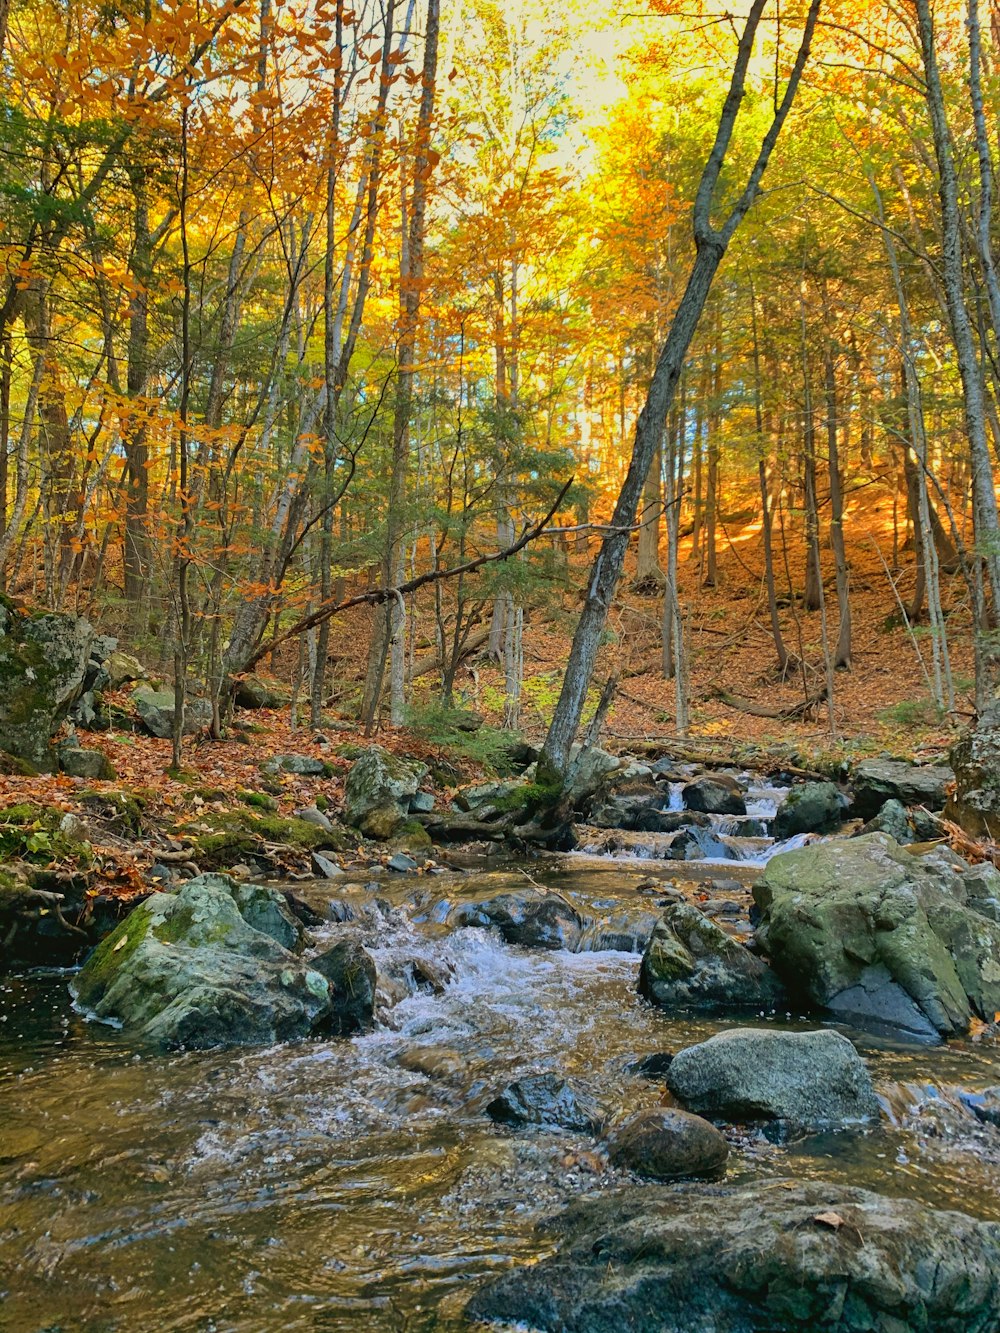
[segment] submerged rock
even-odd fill
[[[839,788],[831,782],[813,782],[800,783],[792,787],[777,812],[774,825],[774,837],[780,841],[802,833],[821,833],[834,831],[842,821],[843,809]]]
[[[851,1021],[888,1026],[923,1038],[965,1034],[973,1014],[989,1022],[1000,1008],[1000,925],[976,909],[983,897],[967,889],[962,877],[968,868],[941,858],[913,856],[882,833],[819,844],[774,856],[752,893],[761,917],[757,937],[778,973],[794,993]]]
[[[613,1131],[608,1142],[609,1158],[614,1165],[657,1180],[717,1179],[724,1173],[729,1150],[723,1134],[705,1119],[681,1110],[666,1108],[653,1108],[636,1113]]]
[[[884,759],[868,759],[859,763],[853,773],[854,812],[863,819],[869,819],[878,813],[887,800],[895,799],[905,806],[922,805],[933,812],[944,808],[950,784],[955,781],[955,773],[947,766],[917,766],[902,760]]]
[[[120,1022],[128,1032],[160,1045],[198,1047],[271,1042],[306,1036],[332,1009],[327,979],[291,952],[301,939],[301,928],[278,891],[216,875],[201,875],[171,893],[155,893],[143,903],[94,951],[72,986],[78,1003],[99,1018]]]
[[[538,1125],[585,1133],[597,1133],[600,1129],[603,1118],[600,1107],[589,1089],[577,1081],[552,1073],[540,1073],[526,1076],[510,1084],[486,1105],[486,1113],[496,1122],[515,1126]]]
[[[977,1221],[961,1213],[935,1210],[913,1200],[894,1199],[837,1184],[772,1180],[730,1189],[719,1186],[634,1186],[577,1202],[546,1225],[547,1241],[558,1246],[552,1256],[487,1281],[466,1305],[466,1318],[520,1325],[540,1333],[622,1333],[626,1328],[654,1333],[940,1333],[997,1333],[1000,1328],[1000,1224]]]
[[[772,1010],[782,997],[782,986],[767,964],[690,904],[674,904],[667,907],[654,930],[642,959],[638,984],[640,993],[666,1008]]]
[[[833,1030],[790,1032],[742,1028],[728,1030],[676,1054],[666,1073],[667,1086],[684,1107],[699,1114],[734,1123],[779,1122],[791,1130],[822,1130],[878,1120],[879,1108],[869,1071],[849,1040]]]
[[[575,951],[579,946],[583,929],[583,920],[574,907],[559,894],[536,895],[507,893],[479,902],[461,903],[449,913],[448,923],[453,926],[474,926],[498,929],[506,943],[531,948]]]
[[[712,776],[704,775],[686,784],[682,793],[684,804],[687,809],[714,814],[746,815],[746,807],[742,790],[736,779],[724,774],[717,774]]]

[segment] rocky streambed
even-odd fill
[[[294,965],[285,988],[303,1011],[337,998],[312,992],[302,976],[349,939],[375,964],[371,1009],[349,1038],[322,1031],[308,1039],[224,1049],[165,1050],[152,1037],[91,1021],[68,1001],[69,974],[30,974],[4,982],[0,1048],[5,1123],[0,1158],[0,1323],[12,1329],[461,1329],[482,1318],[499,1327],[554,1329],[994,1329],[1000,1326],[1000,1113],[990,1089],[1000,1081],[1000,1046],[988,1027],[936,1046],[825,1020],[788,998],[768,1005],[664,1004],[639,994],[640,973],[665,916],[688,953],[688,980],[698,972],[698,936],[687,929],[692,913],[741,951],[751,934],[749,883],[761,870],[572,854],[423,877],[394,875],[295,884],[295,895],[315,915],[304,952],[285,934]],[[785,1074],[740,1107],[693,1048],[713,1050],[720,1033],[744,1059],[726,1077],[744,1081],[776,1067],[772,1044],[817,1032],[804,1056],[778,1057]],[[285,932],[264,899],[233,885],[231,928]],[[163,908],[162,954],[186,947],[180,935],[194,923],[218,944],[217,918]],[[710,1124],[694,1138],[649,1140],[635,1130],[669,1113]],[[657,1163],[696,1169],[707,1180],[666,1184],[649,1178]],[[247,955],[281,964],[269,945]]]

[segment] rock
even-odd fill
[[[467,1061],[458,1051],[449,1048],[434,1046],[422,1046],[408,1049],[396,1057],[396,1063],[410,1072],[417,1073],[434,1080],[453,1081],[465,1072]]]
[[[621,768],[621,759],[597,747],[584,748],[577,744],[571,748],[569,765],[563,789],[563,798],[572,804],[574,808],[581,809],[603,783],[607,775]]]
[[[713,814],[746,815],[746,808],[743,793],[737,781],[728,775],[719,774],[711,776],[704,775],[686,784],[682,793],[684,804],[687,809]]]
[[[151,686],[139,684],[132,695],[137,714],[148,732],[155,737],[168,739],[172,736],[175,707],[175,698],[173,690],[154,690]],[[185,700],[183,734],[194,734],[210,723],[212,719],[212,706],[208,700],[194,697]]]
[[[950,757],[954,771],[955,789],[945,811],[946,816],[956,822],[973,837],[1000,838],[1000,699],[995,699],[986,705],[974,724],[951,749]]]
[[[545,1226],[545,1258],[486,1281],[465,1305],[466,1320],[496,1321],[542,1333],[624,1333],[625,1329],[661,1333],[945,1333],[995,1333],[1000,1329],[1000,1223],[977,1221],[961,1213],[936,1210],[917,1200],[890,1198],[840,1184],[759,1179],[732,1190],[719,1185],[633,1186],[577,1201]]]
[[[389,870],[399,873],[409,873],[418,869],[418,862],[410,856],[401,852],[390,857],[386,864]]]
[[[64,837],[76,842],[86,841],[89,837],[89,832],[86,822],[74,813],[68,812],[62,816],[59,825],[59,831]]]
[[[740,1008],[771,1011],[782,999],[782,987],[768,965],[690,904],[676,904],[667,907],[654,930],[642,959],[638,986],[640,994],[668,1009],[723,1009]]]
[[[847,1020],[900,1030],[922,1038],[965,1034],[973,1013],[989,1022],[1000,1008],[1000,924],[979,913],[958,869],[947,859],[911,855],[882,833],[818,844],[773,856],[752,892],[760,917],[757,940],[792,993]]]
[[[94,780],[114,781],[117,777],[114,767],[102,751],[70,745],[58,747],[59,763],[63,772],[72,777]]]
[[[1000,1086],[986,1088],[980,1092],[964,1092],[960,1094],[962,1103],[969,1108],[980,1122],[1000,1129]]]
[[[422,791],[418,791],[410,798],[409,805],[409,811],[412,813],[429,813],[435,809],[436,799],[433,793]]]
[[[313,825],[327,832],[332,832],[334,828],[333,823],[324,813],[314,806],[310,806],[297,809],[293,812],[295,817]]]
[[[831,782],[803,782],[792,787],[777,812],[774,825],[774,837],[780,841],[801,833],[817,833],[830,832],[837,828],[842,821],[843,809],[839,788]]]
[[[537,1125],[584,1133],[599,1133],[603,1117],[599,1106],[589,1089],[577,1081],[551,1073],[541,1073],[526,1076],[510,1084],[486,1106],[486,1113],[496,1122],[514,1126]]]
[[[884,804],[878,813],[853,836],[862,836],[869,833],[882,832],[893,838],[899,845],[905,845],[915,841],[914,835],[906,809],[898,800],[890,797]]]
[[[473,734],[480,730],[484,724],[483,715],[474,710],[451,710],[448,715],[448,722],[453,729],[466,734]]]
[[[391,837],[405,820],[409,810],[409,805],[427,771],[426,765],[399,757],[373,744],[352,765],[345,784],[345,819],[368,836],[381,839]]]
[[[586,821],[594,827],[649,831],[665,831],[655,819],[649,824],[638,822],[646,815],[660,815],[665,795],[662,789],[653,787],[643,791],[600,793],[591,805]]]
[[[990,863],[985,862],[974,866],[962,868],[959,873],[966,895],[968,906],[978,914],[1000,923],[1000,871]]]
[[[331,1011],[323,1026],[338,1035],[350,1035],[370,1029],[373,1022],[377,979],[375,964],[368,952],[354,939],[341,940],[331,948],[311,959],[310,966],[328,980],[330,991]]]
[[[717,1179],[724,1174],[729,1150],[725,1139],[717,1128],[701,1117],[681,1110],[666,1108],[656,1108],[638,1112],[615,1129],[608,1139],[608,1154],[613,1165],[653,1179],[665,1181],[687,1179]]]
[[[541,897],[508,893],[481,902],[461,904],[449,914],[449,925],[497,928],[507,944],[531,948],[575,951],[580,943],[584,921],[574,907],[558,894],[551,894]]]
[[[455,796],[454,807],[464,813],[472,813],[477,820],[488,822],[498,818],[521,804],[520,795],[527,791],[528,785],[523,778],[510,781],[485,783],[461,789]]]
[[[72,987],[79,1005],[99,1018],[120,1022],[129,1033],[168,1047],[204,1048],[213,1046],[272,1042],[306,1036],[332,1009],[327,981],[316,969],[303,963],[287,946],[297,944],[302,931],[279,893],[261,886],[238,883],[221,875],[204,875],[188,881],[175,892],[152,894],[93,952]]]
[[[102,707],[102,697],[99,691],[87,690],[71,705],[67,715],[68,721],[75,727],[90,731],[108,730],[108,717]]]
[[[655,1052],[635,1062],[627,1068],[629,1072],[651,1080],[658,1081],[664,1078],[674,1057],[672,1052]]]
[[[854,812],[863,819],[869,819],[878,813],[887,800],[895,799],[905,806],[922,805],[935,812],[944,808],[948,788],[955,779],[955,773],[947,766],[917,766],[901,760],[871,759],[859,763],[853,772]]]
[[[250,710],[269,709],[280,709],[287,701],[285,695],[277,688],[255,675],[249,675],[239,679],[234,698],[235,702],[239,707]]]
[[[850,1041],[836,1031],[789,1032],[741,1028],[728,1030],[676,1054],[666,1074],[667,1086],[684,1107],[699,1114],[735,1123],[780,1122],[794,1130],[819,1130],[877,1121],[880,1110],[869,1071]]]
[[[47,773],[54,768],[54,755],[49,741],[83,688],[94,632],[88,620],[71,615],[45,613],[27,616],[17,612],[6,598],[0,601],[0,749]]]
[[[323,776],[327,771],[327,766],[325,762],[308,755],[294,754],[287,754],[276,757],[265,766],[265,770],[274,773],[282,771],[301,776]]]
[[[683,827],[671,842],[667,854],[670,860],[702,860],[706,858],[736,860],[735,850],[727,844],[709,827]]]
[[[116,636],[104,634],[95,634],[91,645],[90,660],[98,664],[104,664],[118,648],[119,640]]]
[[[103,661],[108,674],[110,687],[117,689],[122,685],[128,683],[145,680],[147,676],[146,670],[140,661],[134,656],[126,652],[114,651]]]
[[[638,832],[670,833],[695,828],[708,828],[711,823],[710,816],[702,812],[688,811],[668,811],[657,809],[645,809],[637,812],[631,826]]]
[[[338,877],[340,872],[339,867],[328,859],[317,852],[313,852],[311,856],[312,866],[322,878],[333,879]]]

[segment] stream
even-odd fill
[[[495,1127],[482,1110],[493,1094],[523,1072],[550,1069],[587,1079],[613,1119],[660,1101],[661,1087],[632,1068],[644,1055],[680,1049],[740,1021],[668,1015],[637,997],[638,952],[624,950],[672,889],[717,913],[720,923],[744,931],[747,887],[771,847],[756,834],[725,864],[571,854],[520,862],[485,862],[436,876],[392,875],[295,884],[295,892],[332,921],[314,932],[322,942],[351,920],[378,965],[383,1002],[375,1031],[352,1040],[316,1040],[265,1048],[167,1054],[146,1049],[72,1010],[64,972],[9,976],[0,983],[0,1323],[6,1333],[133,1330],[456,1330],[467,1327],[460,1313],[475,1280],[547,1252],[533,1225],[574,1198],[629,1178],[609,1167],[594,1139],[562,1132]],[[1000,1047],[970,1040],[937,1047],[903,1046],[846,1029],[871,1067],[883,1105],[882,1125],[870,1133],[818,1135],[784,1147],[732,1133],[729,1182],[777,1176],[843,1181],[1000,1221],[1000,1129],[978,1122],[962,1094],[1000,1082]],[[540,888],[561,892],[591,922],[577,953],[509,947],[492,931],[446,923],[456,902]],[[801,1029],[818,1025],[791,1014],[765,1021]],[[768,816],[760,795],[753,817]]]

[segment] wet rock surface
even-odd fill
[[[993,1333],[1000,1328],[1000,1227],[953,1212],[939,1212],[916,1203],[840,1186],[779,1180],[733,1190],[712,1186],[637,1187],[574,1204],[545,1228],[557,1252],[529,1268],[519,1268],[485,1284],[465,1307],[469,1319],[498,1320],[550,1333],[617,1333],[627,1327],[669,1333],[788,1333],[826,1329],[838,1333]]]
[[[652,1179],[664,1181],[701,1178],[717,1179],[724,1173],[729,1151],[725,1138],[711,1123],[699,1116],[671,1108],[655,1108],[639,1112],[615,1128],[608,1141],[608,1156],[614,1165]]]
[[[882,833],[824,843],[781,854],[770,861],[752,893],[760,915],[757,939],[792,992],[851,1021],[876,1024],[921,1037],[964,1034],[974,1014],[989,1022],[1000,1007],[1000,925],[975,907],[982,898],[979,873],[973,872],[971,895],[963,879],[968,867],[945,858],[913,856]]]
[[[836,829],[841,822],[844,808],[839,788],[835,784],[827,782],[805,782],[793,786],[777,812],[774,825],[775,836],[779,839],[786,839],[800,833],[830,832]]]
[[[485,1112],[495,1122],[516,1127],[531,1125],[553,1127],[584,1133],[597,1133],[603,1122],[602,1111],[591,1090],[577,1080],[546,1072],[524,1076],[509,1085],[487,1103]]]
[[[819,1130],[876,1122],[880,1111],[870,1074],[850,1040],[831,1029],[811,1032],[783,1032],[761,1029],[742,1028],[726,1031],[676,1054],[664,1076],[668,1087],[682,1105],[698,1114],[733,1123],[779,1122],[790,1131]]]
[[[727,934],[693,905],[684,903],[667,907],[655,928],[643,956],[639,979],[639,993],[667,1009],[686,1008],[713,1010],[772,1010],[782,999],[782,985],[765,962]]]
[[[682,795],[685,807],[690,810],[714,814],[743,815],[747,813],[742,789],[736,779],[724,774],[715,774],[698,777],[684,786]]]

